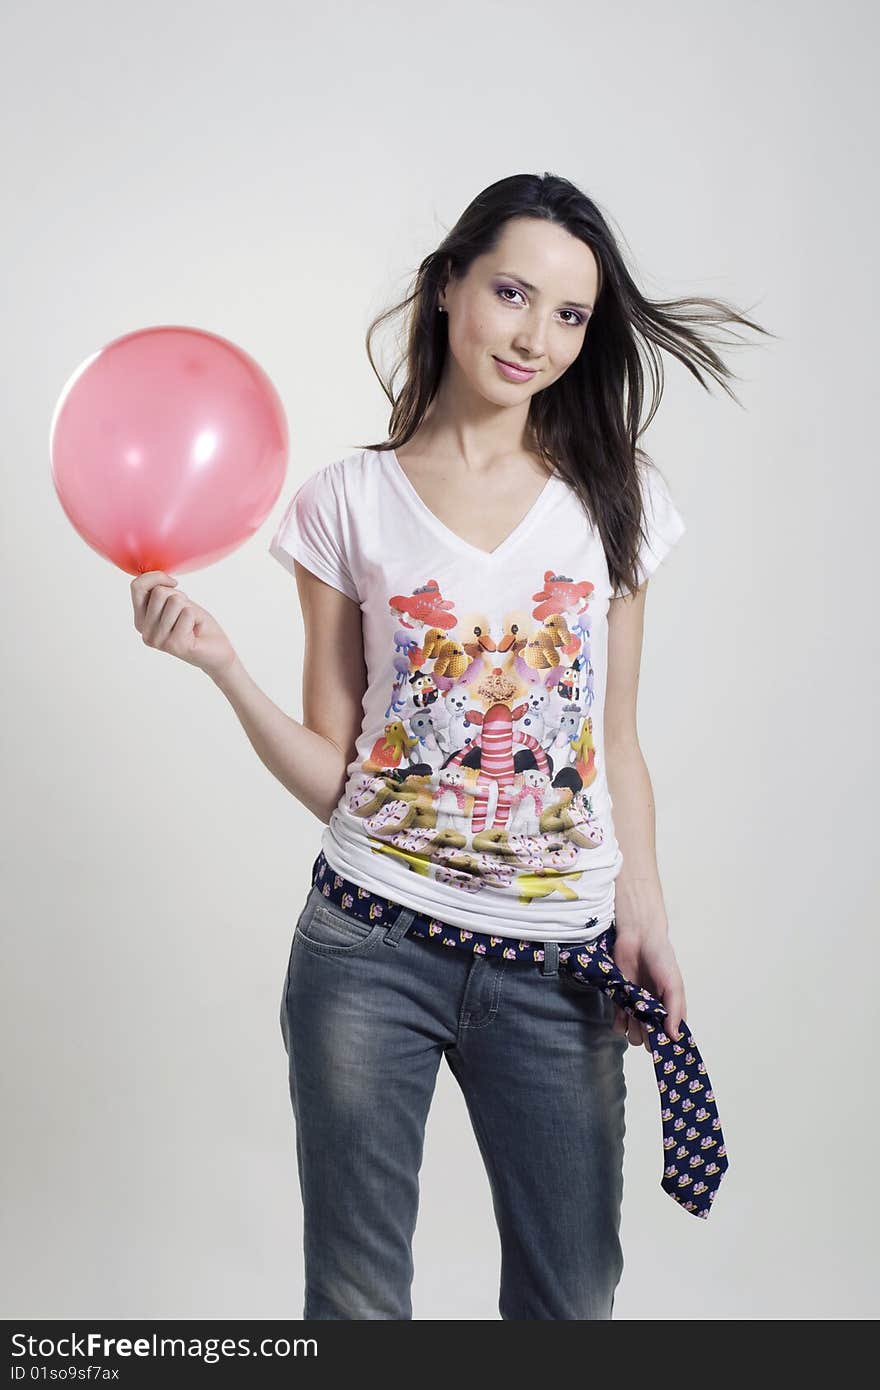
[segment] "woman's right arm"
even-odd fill
[[[287,715],[253,682],[222,630],[212,616],[179,591],[170,576],[154,571],[137,577],[131,585],[136,625],[145,642],[204,669],[228,699],[257,755],[274,776],[323,823],[327,823],[341,796],[361,727],[366,680],[360,606],[296,562],[296,579],[304,620],[305,642],[302,697],[303,723]]]
[[[361,728],[366,677],[360,607],[357,603],[307,570],[297,561],[294,568],[303,616],[305,638],[302,692],[303,723],[285,714],[252,680],[236,656],[227,670],[213,677],[216,685],[226,695],[258,756],[281,783],[326,825],[344,790],[348,766],[355,756],[355,742]]]

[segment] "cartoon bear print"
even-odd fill
[[[452,828],[462,834],[467,834],[473,811],[475,786],[478,774],[476,770],[459,765],[452,765],[439,770],[437,787],[432,790],[431,797],[436,819],[436,829]]]
[[[531,735],[543,747],[547,732],[547,715],[550,709],[551,697],[547,689],[541,685],[537,685],[531,688],[526,698],[528,707],[527,712],[517,720],[517,727],[524,733]]]
[[[458,685],[449,689],[443,698],[443,704],[447,718],[443,727],[436,727],[436,737],[441,748],[448,754],[458,751],[479,732],[479,728],[468,721],[465,711],[471,703],[471,697],[465,685]]]
[[[511,809],[508,824],[508,830],[510,834],[538,835],[540,831],[540,818],[546,805],[548,794],[554,799],[549,774],[537,768],[523,770],[518,780],[519,784],[511,797]]]

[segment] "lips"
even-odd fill
[[[530,369],[504,359],[494,357],[494,360],[498,363],[500,367],[509,369],[510,379],[515,375],[517,379],[526,380],[533,376],[537,369]]]

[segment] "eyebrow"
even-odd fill
[[[537,287],[526,281],[512,272],[500,270],[497,274],[505,276],[518,282],[523,288],[532,293],[540,293]],[[567,300],[566,303],[571,304],[573,307],[592,311],[594,307],[593,305],[582,303],[572,300]]]

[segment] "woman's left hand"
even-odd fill
[[[687,1018],[684,984],[671,942],[665,932],[656,931],[643,933],[624,929],[618,926],[612,952],[614,962],[625,977],[640,988],[645,988],[668,1009],[663,1030],[672,1038],[678,1038],[681,1020]],[[614,1030],[625,1034],[632,1045],[644,1045],[649,1052],[653,1051],[650,1033],[637,1019],[615,1004]]]

